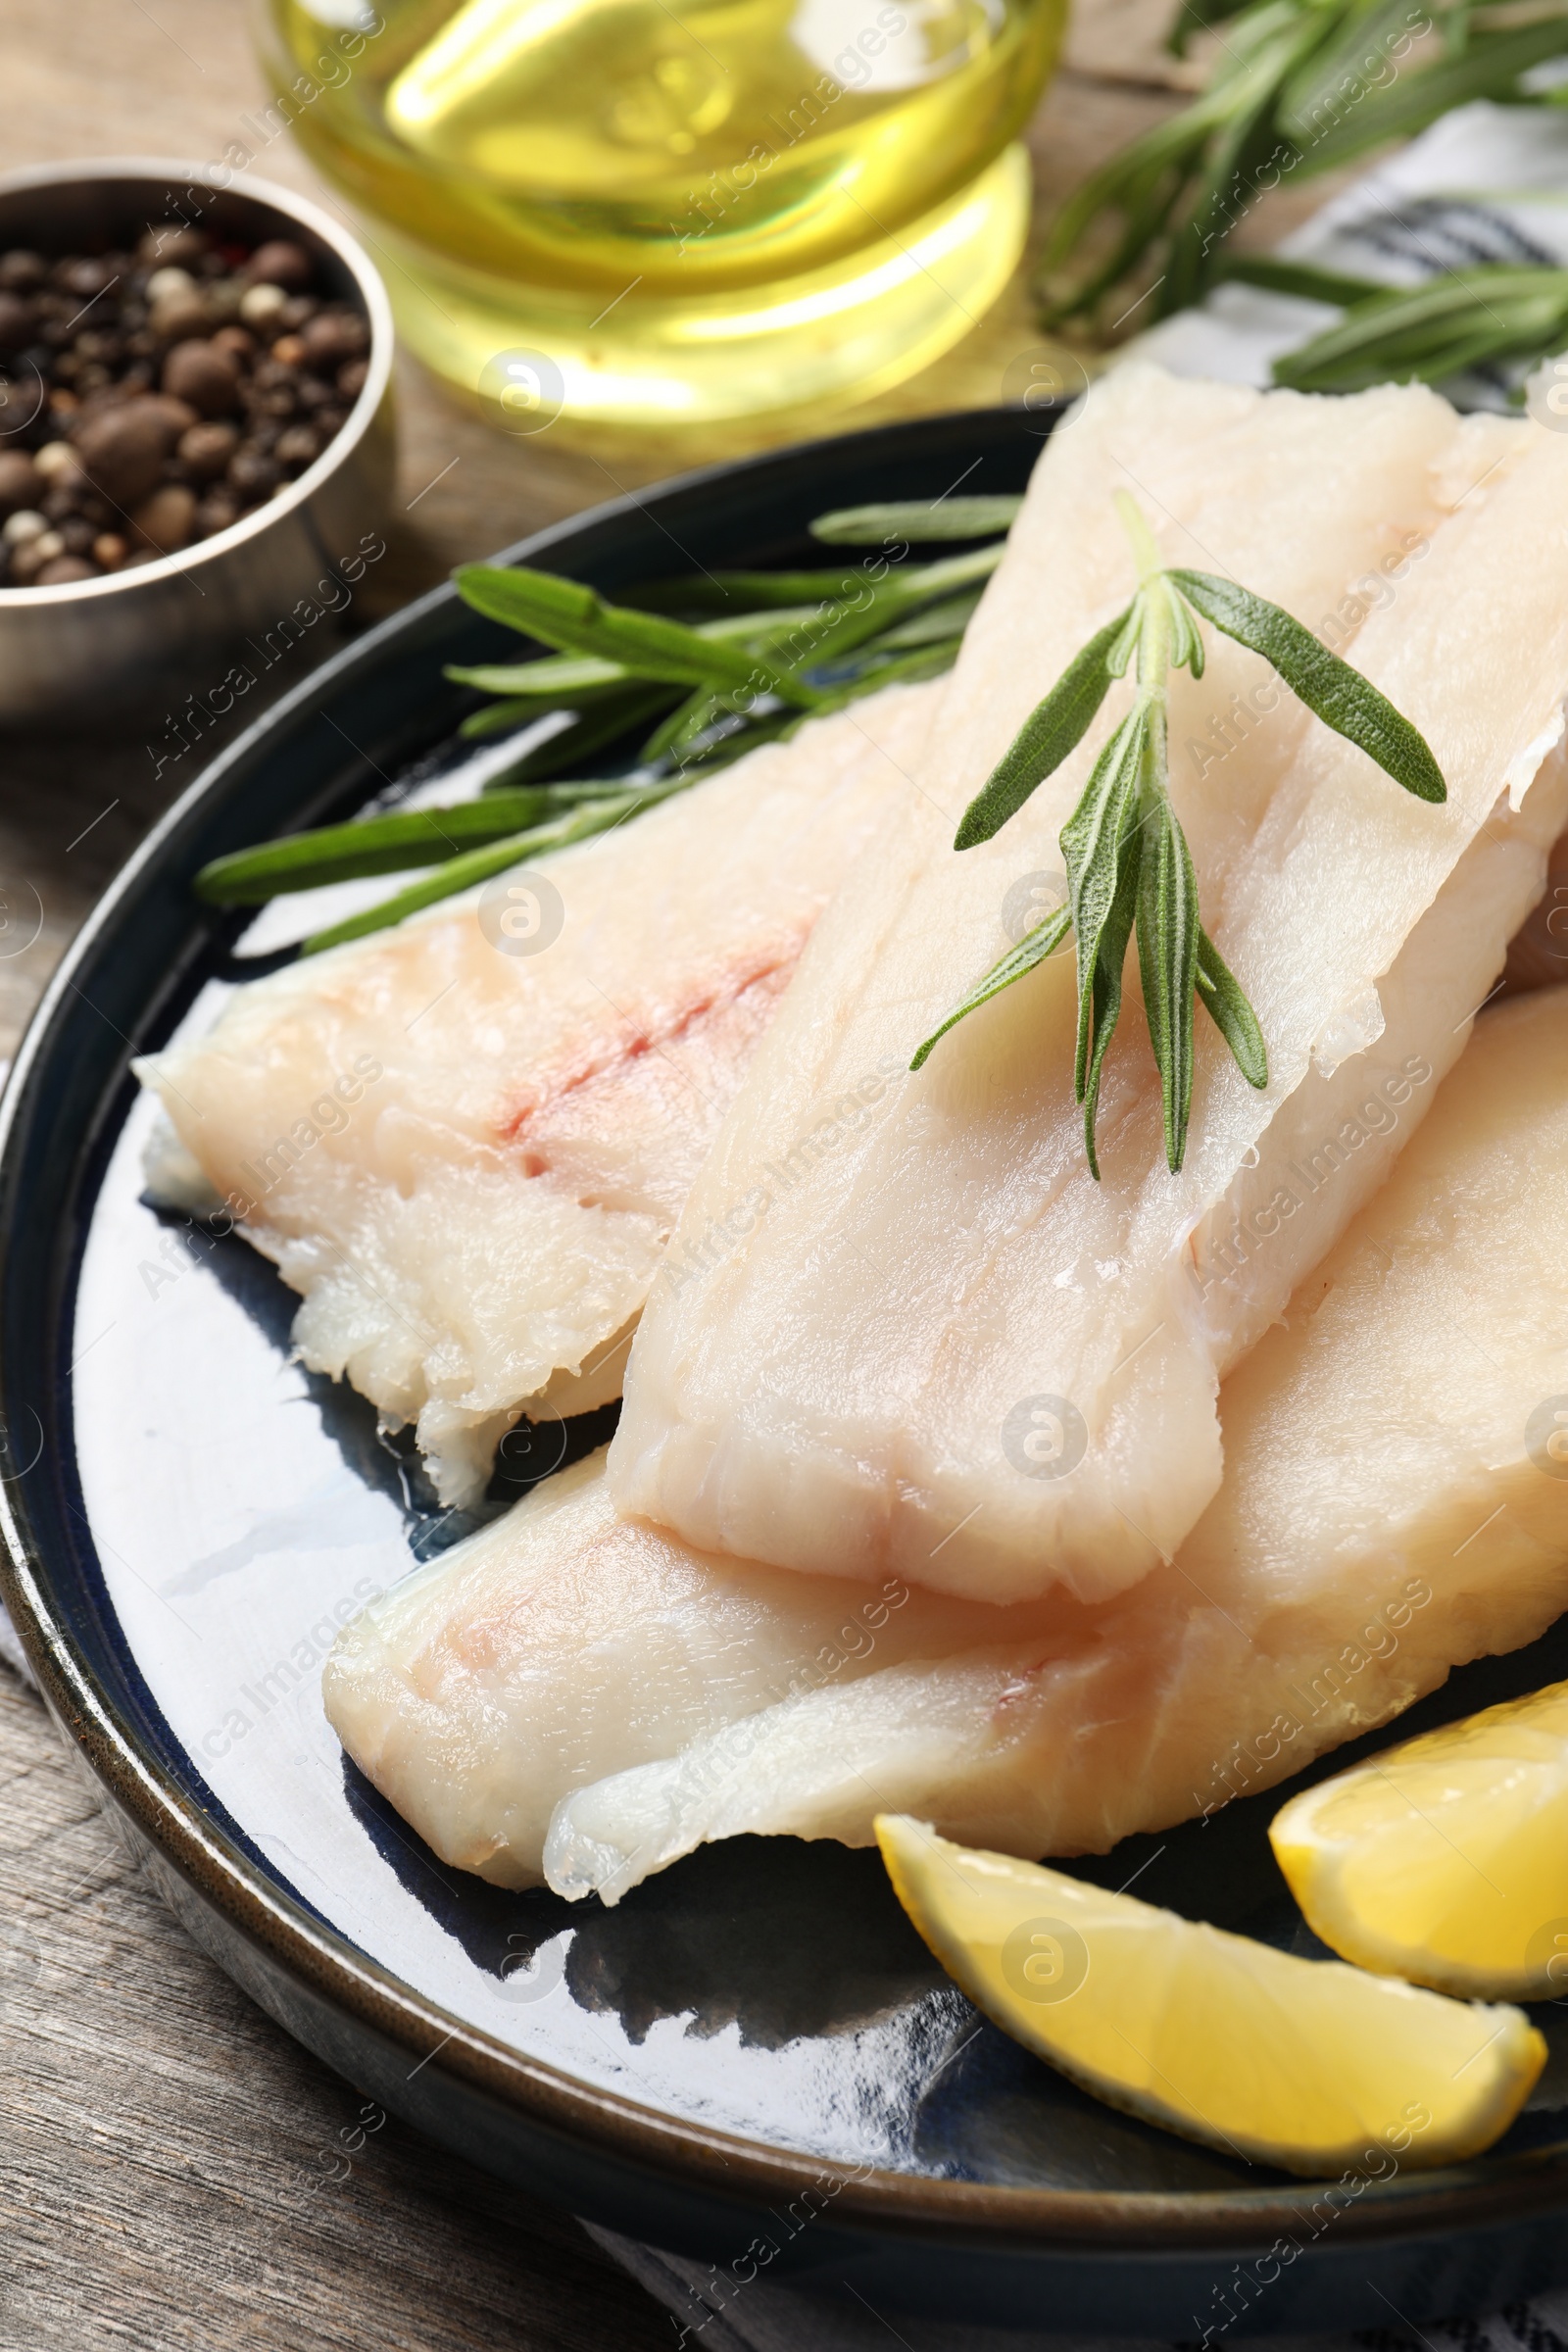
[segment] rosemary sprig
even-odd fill
[[[1166,316],[1200,298],[1222,269],[1227,236],[1263,194],[1284,181],[1335,170],[1383,141],[1413,134],[1458,104],[1480,97],[1523,101],[1522,74],[1568,50],[1568,8],[1559,0],[1522,24],[1502,0],[1251,0],[1238,8],[1226,0],[1184,1],[1170,46],[1180,51],[1195,24],[1224,22],[1226,28],[1207,86],[1188,108],[1111,156],[1071,194],[1053,221],[1042,256],[1038,291],[1045,324],[1094,318],[1111,293],[1123,307],[1136,278],[1150,278],[1152,299],[1138,320]]]
[[[788,738],[804,721],[897,681],[935,676],[951,665],[984,581],[1002,558],[1001,538],[1018,512],[1018,498],[967,499],[919,506],[864,508],[818,519],[821,537],[879,547],[896,560],[806,571],[709,574],[655,583],[624,605],[611,605],[581,584],[541,572],[473,565],[456,575],[466,602],[557,650],[525,661],[451,667],[447,676],[502,698],[466,717],[459,733],[473,740],[555,717],[562,722],[490,777],[477,800],[416,810],[397,809],[295,835],[216,860],[196,877],[197,894],[214,906],[259,905],[280,894],[427,865],[436,871],[303,944],[307,954],[371,933],[533,855],[584,840],[714,774],[760,745]],[[648,727],[632,777],[599,778],[588,763]],[[993,542],[920,565],[904,563],[909,541],[986,539]]]
[[[1166,715],[1169,672],[1183,665],[1203,674],[1200,618],[1265,658],[1307,707],[1420,800],[1442,803],[1445,781],[1422,735],[1363,676],[1328,651],[1288,613],[1222,576],[1161,566],[1147,520],[1125,491],[1115,502],[1134,548],[1140,584],[1130,605],[1089,642],[1031,715],[960,820],[954,847],[960,852],[993,837],[1084,738],[1113,681],[1135,663],[1136,700],[1099,756],[1060,836],[1069,899],[987,972],[911,1058],[916,1071],[955,1025],[1056,951],[1071,928],[1076,939],[1078,1006],[1073,1084],[1084,1109],[1086,1155],[1097,1181],[1096,1115],[1105,1056],[1119,1018],[1127,947],[1136,932],[1144,1003],[1162,1094],[1166,1162],[1174,1173],[1183,1163],[1191,1108],[1195,1002],[1205,1005],[1250,1085],[1267,1085],[1267,1051],[1254,1011],[1202,925],[1191,855],[1169,793]]]
[[[1442,383],[1483,366],[1531,362],[1561,350],[1568,337],[1568,270],[1490,265],[1453,272],[1416,289],[1367,288],[1345,301],[1345,318],[1274,362],[1275,382],[1304,391],[1350,392],[1387,380]]]

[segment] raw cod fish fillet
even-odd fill
[[[1451,1665],[1531,1642],[1568,1603],[1568,991],[1558,989],[1490,1012],[1391,1178],[1223,1388],[1226,1483],[1174,1560],[1117,1598],[1091,1607],[1060,1593],[1001,1608],[908,1586],[814,1578],[697,1552],[649,1523],[617,1519],[596,1457],[552,1480],[501,1521],[410,1578],[344,1629],[324,1673],[326,1711],[349,1752],[442,1858],[506,1886],[534,1883],[609,1900],[703,1841],[750,1832],[868,1842],[878,1810],[909,1810],[961,1841],[1031,1856],[1105,1849],[1134,1830],[1158,1830],[1277,1781],[1439,1686]]]
[[[394,1424],[413,1422],[443,1502],[468,1503],[484,1489],[496,1442],[519,1412],[580,1411],[619,1395],[626,1343],[681,1203],[819,911],[876,823],[913,794],[908,780],[941,684],[891,688],[749,758],[618,831],[536,862],[565,903],[561,936],[538,955],[501,953],[481,926],[476,894],[245,987],[207,1036],[136,1064],[202,1177],[303,1298],[293,1338],[309,1367],[348,1378]],[[167,1198],[170,1152],[148,1172]]]
[[[970,627],[922,768],[918,808],[867,850],[817,932],[687,1203],[633,1348],[609,1474],[614,1501],[705,1548],[821,1574],[901,1578],[1004,1604],[1059,1585],[1086,1601],[1128,1588],[1175,1550],[1218,1489],[1217,1388],[1387,1173],[1500,969],[1507,942],[1539,895],[1568,792],[1560,742],[1568,681],[1568,441],[1533,425],[1456,415],[1419,387],[1326,400],[1181,380],[1130,365],[1104,378],[1048,445],[1005,557]],[[945,1038],[919,1075],[879,1088],[1004,949],[1020,894],[1061,869],[1057,834],[1131,687],[1114,687],[1091,738],[990,844],[958,856],[954,822],[1037,700],[1133,591],[1133,564],[1111,503],[1118,487],[1138,499],[1168,562],[1228,573],[1333,640],[1425,731],[1449,784],[1446,808],[1419,804],[1304,710],[1256,657],[1209,631],[1206,675],[1172,683],[1171,786],[1193,849],[1205,923],[1259,1014],[1271,1061],[1266,1093],[1250,1090],[1201,1011],[1188,1162],[1177,1178],[1165,1168],[1157,1076],[1136,1003],[1110,1054],[1100,1114],[1102,1183],[1090,1177],[1073,1095],[1074,957],[1055,956]],[[1395,1119],[1370,1129],[1356,1115],[1367,1087],[1404,1073],[1413,1083]]]

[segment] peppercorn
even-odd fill
[[[316,431],[309,424],[295,424],[287,428],[279,437],[273,454],[279,466],[289,471],[301,470],[318,456],[323,445]]]
[[[226,479],[247,503],[257,502],[269,496],[276,486],[279,478],[278,466],[271,458],[259,451],[241,448],[228,465]]]
[[[317,460],[343,424],[368,376],[366,324],[348,306],[313,291],[315,263],[305,244],[280,237],[247,253],[184,222],[151,225],[133,250],[43,257],[19,247],[0,253],[0,588],[70,582],[131,569],[238,522]]]
[[[0,352],[17,353],[32,340],[34,315],[31,307],[20,294],[0,289]]]

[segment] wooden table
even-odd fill
[[[289,2190],[358,2110],[358,2096],[285,2037],[187,1942],[131,1864],[35,1700],[0,1671],[0,2352],[87,2352],[95,2346],[398,2347],[659,2347],[667,2352],[670,2323],[564,2215],[516,2196],[390,2122],[303,2222],[293,2218]],[[220,155],[240,116],[266,99],[235,0],[0,0],[0,153],[7,166],[107,154]],[[521,445],[489,432],[409,362],[400,373],[402,450],[398,540],[377,583],[384,609],[545,522],[695,463],[800,435],[804,420],[706,434],[700,452],[667,437],[619,435],[573,443],[561,430]],[[110,735],[10,739],[0,749],[0,1056],[9,1055],[52,965],[96,896],[185,774],[157,781],[142,741]],[[1157,45],[1169,0],[1087,0],[1069,59],[1030,131],[1045,204],[1114,144],[1161,117],[1175,104]],[[913,381],[864,407],[812,416],[811,428],[996,402],[1007,362],[1038,340],[1021,278],[960,348]],[[341,206],[285,139],[260,160],[264,173]],[[1280,203],[1254,228],[1265,239],[1286,223]],[[41,900],[43,928],[24,953],[5,951],[31,931]]]

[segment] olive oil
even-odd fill
[[[370,219],[406,338],[452,380],[487,395],[526,376],[532,415],[675,421],[745,413],[896,380],[958,339],[1011,273],[1027,223],[1027,171],[1012,142],[1056,57],[1064,0],[268,0],[267,58],[282,88],[315,89],[293,124],[316,161]],[[355,58],[343,62],[332,31],[353,20]]]

